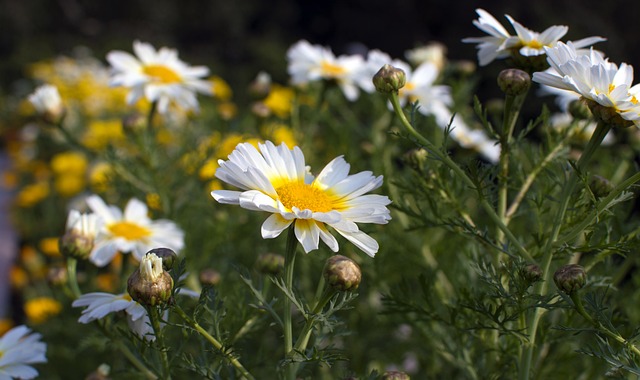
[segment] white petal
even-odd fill
[[[295,223],[295,233],[296,237],[301,244],[306,253],[309,253],[310,251],[318,249],[319,243],[320,232],[317,226],[315,221],[311,220],[306,220],[298,219]]]
[[[280,235],[294,220],[287,220],[283,218],[277,214],[272,214],[266,219],[262,225],[261,230],[262,237],[266,239],[274,238]]]

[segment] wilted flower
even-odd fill
[[[171,101],[186,109],[198,109],[198,103],[195,93],[212,94],[212,84],[203,78],[210,72],[206,67],[200,66],[193,67],[180,60],[176,50],[165,47],[156,50],[151,44],[136,41],[132,44],[135,56],[123,51],[112,51],[107,54],[107,59],[112,67],[111,85],[128,87],[132,89],[127,98],[128,103],[132,104],[144,97],[151,102],[158,102],[158,111],[165,114]]]
[[[241,191],[217,190],[210,193],[219,203],[235,204],[247,209],[273,213],[262,225],[262,238],[275,238],[291,225],[295,225],[295,235],[307,253],[318,248],[320,238],[333,252],[338,252],[338,242],[327,228],[328,225],[370,256],[374,256],[378,249],[378,243],[359,229],[356,223],[368,223],[385,224],[391,219],[387,206],[390,202],[387,196],[363,194],[382,186],[382,176],[375,177],[368,170],[349,176],[350,165],[340,156],[329,163],[316,178],[307,173],[303,152],[297,147],[290,149],[284,144],[277,146],[267,140],[265,144],[259,144],[260,152],[250,143],[239,144],[226,161],[220,159],[216,177],[225,182],[243,190]]]
[[[149,317],[144,307],[137,302],[132,300],[129,294],[125,293],[116,295],[108,293],[96,292],[84,294],[72,303],[72,307],[88,307],[83,310],[78,322],[85,324],[89,323],[95,320],[101,319],[111,313],[125,311],[127,315],[127,319],[130,329],[136,333],[140,337],[151,341],[155,340]]]
[[[287,53],[288,63],[288,70],[293,84],[305,84],[309,82],[321,80],[335,80],[345,95],[348,100],[353,101],[357,99],[359,95],[359,90],[356,84],[365,74],[364,70],[365,66],[362,57],[357,55],[348,56],[344,55],[336,57],[330,49],[322,46],[310,44],[308,41],[302,40],[290,47]]]
[[[33,364],[47,362],[46,355],[46,344],[41,341],[41,335],[37,333],[31,333],[31,330],[25,326],[21,325],[11,329],[0,338],[0,379],[10,379],[14,378],[25,379],[32,379],[38,377],[38,371],[29,365]]]
[[[102,221],[101,227],[95,241],[95,245],[89,259],[96,265],[101,266],[108,264],[117,252],[130,252],[140,261],[144,254],[155,247],[165,247],[178,252],[184,245],[184,232],[173,222],[169,220],[151,220],[147,214],[148,210],[147,206],[139,200],[134,198],[128,202],[123,212],[115,206],[108,206],[98,195],[92,195],[86,199],[87,204]]]

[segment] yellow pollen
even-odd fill
[[[127,293],[123,294],[121,298],[125,300],[130,301],[132,300],[131,296]]]
[[[276,191],[282,204],[290,210],[294,207],[304,210],[308,209],[314,212],[328,212],[333,209],[333,205],[329,196],[321,190],[310,185],[298,182],[289,182],[277,188]]]
[[[176,83],[181,81],[181,77],[173,70],[165,66],[161,65],[154,65],[150,65],[144,66],[142,70],[144,74],[148,75],[152,78],[154,82],[158,82],[163,84],[167,84]]]
[[[540,49],[544,46],[540,42],[536,40],[532,40],[526,45],[529,47],[535,49]]]
[[[633,104],[638,104],[638,99],[634,96],[632,96],[631,101]]]
[[[321,62],[321,69],[323,73],[324,74],[329,77],[337,77],[345,73],[345,69],[339,66],[326,61]]]
[[[612,84],[610,84],[608,88],[608,92],[610,93],[614,90],[616,86]]]
[[[108,226],[108,230],[115,236],[124,238],[128,240],[137,240],[145,238],[151,235],[151,231],[146,228],[136,224],[130,222],[124,221],[120,221],[112,224]]]

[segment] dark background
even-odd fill
[[[597,46],[615,62],[640,63],[640,31],[637,24],[640,19],[640,2],[622,1],[584,1],[566,0],[544,1],[496,1],[434,0],[423,1],[403,0],[392,1],[370,0],[333,1],[255,0],[196,1],[149,0],[111,1],[81,0],[0,0],[0,83],[7,93],[15,89],[17,80],[25,76],[25,64],[72,52],[76,46],[87,46],[101,60],[109,50],[119,49],[131,52],[133,39],[150,42],[156,47],[167,46],[179,49],[181,59],[193,65],[205,65],[231,83],[237,94],[261,70],[267,71],[279,82],[287,81],[285,53],[288,47],[300,39],[307,39],[313,43],[330,46],[336,54],[348,53],[355,45],[381,49],[400,59],[406,49],[434,40],[442,42],[448,47],[450,59],[476,60],[474,45],[461,43],[461,38],[484,35],[472,25],[476,7],[482,7],[491,13],[511,31],[503,15],[507,13],[532,30],[541,31],[554,24],[568,25],[570,29],[564,40],[599,35],[609,39]],[[493,63],[489,69],[495,71],[502,67]]]

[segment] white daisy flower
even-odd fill
[[[364,59],[356,55],[348,56],[344,55],[336,57],[330,49],[317,45],[312,45],[308,41],[302,40],[290,47],[287,53],[288,63],[288,73],[290,74],[292,83],[296,85],[305,84],[309,82],[321,80],[335,80],[348,100],[353,101],[359,97],[359,90],[356,84],[364,74]]]
[[[96,214],[90,213],[81,213],[76,210],[70,210],[67,220],[66,227],[66,232],[72,231],[80,235],[95,238],[101,226],[101,220]]]
[[[572,43],[565,44],[560,42],[554,48],[545,48],[548,61],[554,71],[537,72],[533,74],[532,80],[541,84],[564,90],[572,91],[605,107],[610,108],[619,114],[623,119],[633,122],[636,126],[640,126],[640,115],[638,111],[638,101],[635,95],[640,91],[639,85],[632,86],[633,76],[633,68],[623,62],[619,67],[615,64],[610,62],[599,53],[594,51],[589,54],[580,54]]]
[[[123,51],[112,51],[107,54],[107,59],[112,67],[112,75],[110,83],[113,86],[122,86],[131,88],[131,92],[127,95],[127,100],[131,105],[141,98],[145,97],[152,102],[157,102],[158,112],[166,113],[170,102],[174,102],[184,109],[198,109],[198,103],[195,93],[212,94],[211,85],[209,81],[202,79],[209,74],[208,68],[201,66],[192,67],[179,59],[177,50],[163,47],[156,51],[152,45],[138,41],[134,41],[133,46],[135,56]]]
[[[477,9],[476,13],[480,16],[478,20],[474,20],[473,24],[490,36],[465,38],[462,42],[469,43],[478,43],[478,58],[480,66],[485,66],[494,60],[508,57],[516,50],[521,56],[532,57],[545,54],[544,47],[553,47],[568,31],[568,27],[560,25],[552,26],[541,33],[530,30],[516,21],[510,15],[505,15],[517,34],[512,36],[491,14],[482,9]],[[605,40],[597,35],[572,42],[576,48],[584,48]]]
[[[28,99],[39,114],[46,115],[55,121],[64,113],[64,107],[57,86],[46,84],[38,87],[32,94],[28,96]]]
[[[109,263],[118,251],[125,253],[130,252],[139,260],[151,249],[159,247],[166,247],[177,252],[184,247],[184,232],[173,222],[169,220],[151,220],[148,216],[148,208],[143,202],[134,198],[128,202],[123,213],[120,209],[114,206],[108,206],[98,195],[92,195],[85,200],[90,209],[102,220],[100,229],[95,241],[95,245],[89,258],[96,266],[104,266]]]
[[[224,204],[235,204],[247,209],[272,213],[263,224],[261,230],[263,238],[275,238],[293,223],[296,237],[307,253],[318,248],[320,238],[334,252],[339,251],[338,242],[326,227],[329,226],[373,258],[379,247],[377,241],[358,229],[357,223],[386,224],[391,218],[387,205],[391,202],[387,196],[364,194],[382,186],[383,176],[374,177],[368,170],[349,176],[350,165],[340,156],[331,161],[316,178],[306,172],[304,155],[297,146],[290,150],[284,143],[277,147],[269,140],[265,144],[259,144],[260,152],[250,143],[240,143],[229,156],[229,160],[219,160],[219,167],[216,173],[217,178],[243,190],[239,191],[218,190],[211,193],[215,200]]]
[[[150,341],[156,340],[155,338],[146,309],[141,305],[135,301],[126,293],[116,295],[108,293],[98,292],[84,294],[72,302],[72,307],[87,307],[82,312],[78,322],[85,324],[89,323],[95,320],[101,319],[111,313],[123,311],[127,314],[127,321],[130,329],[140,337]]]
[[[32,333],[30,329],[22,325],[13,328],[0,337],[0,380],[10,380],[15,378],[24,379],[32,379],[38,377],[38,371],[29,365],[39,363],[43,363],[47,362],[46,355],[46,344],[41,341],[41,335],[37,333]]]

